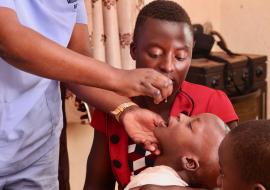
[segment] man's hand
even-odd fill
[[[117,84],[114,85],[117,93],[130,97],[143,95],[141,96],[148,96],[152,97],[155,103],[157,104],[166,99],[172,93],[173,89],[173,85],[172,80],[152,69],[146,68],[144,69],[138,69],[126,71],[122,70],[119,70],[119,74],[116,76],[118,77]]]
[[[136,106],[132,106],[124,111],[120,116],[120,123],[122,123],[127,133],[132,140],[137,144],[143,144],[145,149],[150,151],[157,155],[161,153],[160,152],[157,145],[158,143],[153,131],[154,129],[159,123],[164,122],[162,118],[157,114],[149,110],[140,108],[141,107]]]

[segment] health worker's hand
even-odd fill
[[[141,68],[143,69],[125,70],[119,70],[119,74],[117,76],[115,87],[115,92],[116,92],[122,95],[130,97],[139,96],[147,96],[152,97],[155,103],[157,104],[167,99],[168,96],[172,94],[173,88],[173,84],[172,80],[158,72],[152,69],[146,68]]]

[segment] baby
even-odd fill
[[[230,132],[223,140],[219,149],[219,155],[220,161],[221,173],[218,179],[218,184],[222,190],[270,190],[270,120],[259,120],[257,121],[251,121],[241,124]]]
[[[218,151],[219,145],[226,134],[228,129],[224,122],[215,115],[209,113],[205,113],[195,116],[189,117],[181,113],[178,117],[171,117],[168,127],[161,125],[156,128],[154,132],[160,143],[162,154],[156,158],[155,167],[149,167],[131,179],[131,181],[124,190],[132,188],[136,189],[140,189],[140,186],[150,184],[162,186],[162,189],[166,189],[165,186],[171,186],[209,188],[217,187],[217,178],[219,174]]]

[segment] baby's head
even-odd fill
[[[270,120],[260,120],[256,121],[251,121],[241,124],[237,127],[232,130],[223,140],[219,149],[219,157],[220,161],[221,173],[218,179],[218,183],[222,190],[261,190],[270,189]]]
[[[216,182],[219,174],[218,151],[219,145],[226,134],[228,129],[226,125],[221,119],[214,115],[209,113],[204,113],[199,115],[190,117],[180,113],[179,117],[171,117],[168,128],[160,126],[156,128],[154,132],[160,143],[162,152],[161,157],[167,162],[162,164],[167,164],[176,170],[180,175],[190,186],[197,187],[213,188],[217,186]]]

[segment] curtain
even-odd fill
[[[114,67],[118,68],[127,69],[131,69],[135,68],[135,63],[132,59],[130,55],[129,45],[132,41],[133,31],[137,15],[139,11],[145,4],[144,0],[87,0],[85,1],[87,9],[89,21],[89,29],[92,52],[92,56],[97,59],[106,62]]]

